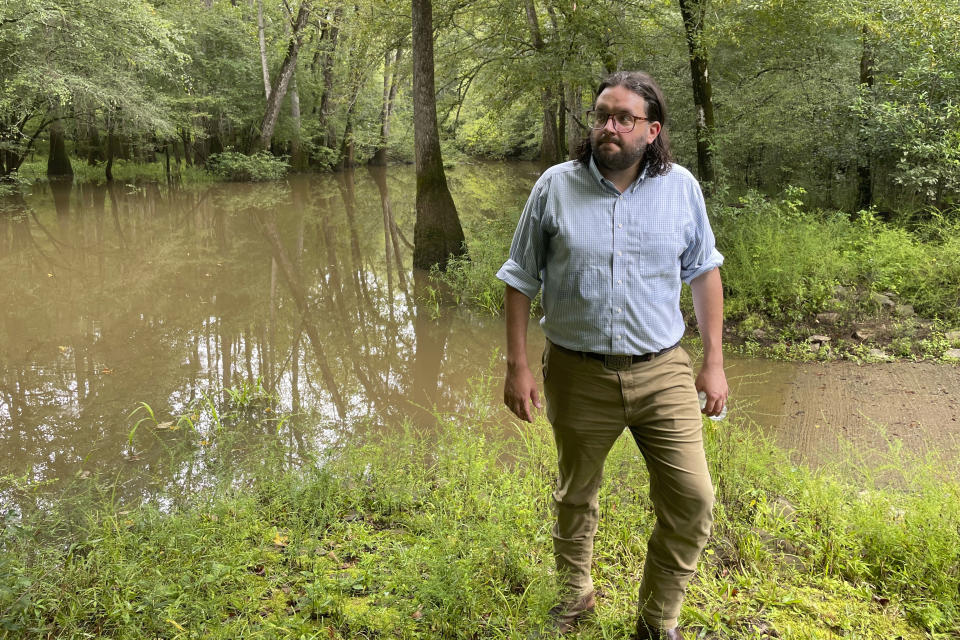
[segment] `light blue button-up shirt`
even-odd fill
[[[575,160],[551,167],[537,180],[520,219],[510,248],[510,256],[496,276],[532,299],[543,288],[541,327],[549,341],[571,349],[606,354],[646,354],[672,345],[682,337],[685,327],[679,304],[682,281],[687,283],[722,264],[724,258],[716,249],[700,186],[689,171],[675,164],[665,176],[641,176],[623,194],[599,173],[592,158],[587,167]]]

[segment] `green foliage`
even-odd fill
[[[736,317],[752,312],[759,312],[774,319],[799,320],[821,310],[837,284],[848,281],[855,275],[844,255],[849,244],[851,228],[849,222],[839,215],[817,217],[802,214],[797,200],[788,198],[777,202],[752,193],[740,199],[738,206],[722,207],[716,211],[713,221],[719,249],[725,256],[723,274],[729,315]]]
[[[489,424],[501,422],[488,406],[492,376],[474,381],[476,397],[459,416],[439,416],[427,432],[404,424],[385,436],[372,431],[328,452],[323,460],[288,468],[283,448],[261,448],[259,455],[274,462],[246,475],[242,485],[226,480],[167,508],[112,506],[93,497],[68,521],[49,503],[36,512],[7,511],[0,539],[0,608],[5,632],[21,638],[91,634],[113,637],[202,633],[211,638],[246,637],[267,633],[292,637],[523,638],[543,622],[557,595],[552,567],[550,489],[555,471],[554,445],[545,421],[489,434]],[[894,445],[885,459],[861,461],[852,450],[844,474],[816,473],[797,466],[747,424],[707,422],[705,438],[718,497],[715,527],[681,615],[681,622],[722,638],[748,638],[758,624],[777,630],[781,637],[922,638],[928,632],[948,632],[960,623],[957,598],[960,539],[960,484],[937,474],[952,468],[945,461],[909,459]],[[646,492],[647,474],[632,442],[622,437],[608,460],[600,502],[603,519],[596,543],[595,581],[604,595],[598,616],[581,627],[581,638],[625,637],[635,617],[635,589],[654,519]],[[3,486],[23,496],[38,490],[23,479],[2,478]],[[899,484],[895,490],[877,484],[877,467]]]
[[[750,341],[758,332],[777,342],[766,354],[774,357],[805,360],[829,357],[834,351],[813,352],[805,341],[818,312],[838,313],[842,330],[846,323],[883,321],[891,325],[881,344],[895,337],[908,338],[896,347],[902,357],[941,357],[946,348],[929,325],[917,334],[921,322],[908,319],[897,326],[896,310],[879,306],[874,295],[889,294],[901,305],[909,305],[922,318],[940,320],[951,326],[960,322],[960,224],[951,213],[893,223],[880,221],[870,212],[861,212],[854,220],[844,213],[809,209],[802,201],[808,196],[799,187],[788,187],[780,199],[771,199],[751,191],[732,206],[711,201],[711,217],[719,249],[726,259],[721,270],[724,282],[726,323]],[[457,301],[492,314],[502,311],[503,284],[495,274],[508,256],[509,246],[521,204],[504,202],[497,207],[515,212],[514,216],[482,217],[468,225],[469,259],[455,260],[445,274],[435,274]],[[870,360],[869,347],[857,352],[858,345],[835,345],[836,352]],[[682,301],[686,312],[693,312],[687,296]]]
[[[208,170],[212,173],[226,179],[234,181],[263,181],[278,180],[284,177],[289,168],[286,157],[279,158],[265,152],[248,155],[231,151],[226,152],[211,155],[208,161]]]

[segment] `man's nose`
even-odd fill
[[[603,128],[604,132],[605,131],[609,130],[610,132],[617,133],[617,131],[614,123],[614,119],[612,115],[608,116]]]

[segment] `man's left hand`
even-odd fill
[[[706,395],[706,406],[700,411],[709,416],[716,416],[720,414],[727,401],[729,390],[722,364],[715,364],[705,363],[696,378],[695,385],[698,392],[703,391]]]

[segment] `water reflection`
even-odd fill
[[[262,185],[223,184],[161,189],[155,185],[40,185],[24,200],[3,203],[0,213],[0,396],[0,476],[63,482],[75,487],[91,477],[109,478],[122,498],[160,501],[214,481],[238,460],[262,462],[265,448],[281,449],[289,464],[309,464],[316,452],[351,442],[373,429],[382,432],[413,424],[426,429],[435,424],[433,411],[462,412],[474,393],[468,382],[487,371],[493,349],[503,344],[502,320],[444,306],[425,275],[410,270],[415,180],[412,168],[373,168],[333,175],[293,177],[288,182]],[[797,395],[795,364],[727,360],[737,412],[750,412],[785,445],[812,451],[818,441],[835,450],[834,432],[816,426],[828,423],[809,409],[805,423],[801,404],[822,405],[821,398]],[[535,178],[535,166],[494,164],[455,170],[449,177],[468,236],[489,219],[517,214]],[[529,360],[537,363],[543,343],[540,330],[530,329]],[[490,413],[489,428],[510,430],[510,418],[499,407]],[[491,407],[498,407],[499,380],[486,395]]]
[[[88,474],[121,477],[123,491],[138,499],[203,482],[207,472],[242,448],[248,455],[259,438],[284,438],[294,458],[352,437],[354,427],[396,429],[405,421],[429,423],[429,407],[453,412],[465,400],[466,380],[482,371],[501,336],[499,320],[474,317],[436,305],[425,276],[409,270],[414,180],[412,169],[373,169],[327,176],[294,177],[284,184],[159,188],[155,185],[42,185],[16,209],[0,215],[0,297],[6,301],[0,333],[0,462],[4,473],[36,480],[85,478]],[[495,166],[476,168],[451,180],[462,210],[479,219],[522,207],[535,168],[506,175]],[[265,431],[234,441],[228,451],[219,439],[204,437],[250,422],[212,413],[207,407],[231,405],[226,389],[259,390],[276,400],[246,408]],[[293,411],[298,417],[279,426],[270,416]],[[138,424],[148,407],[156,417]]]

